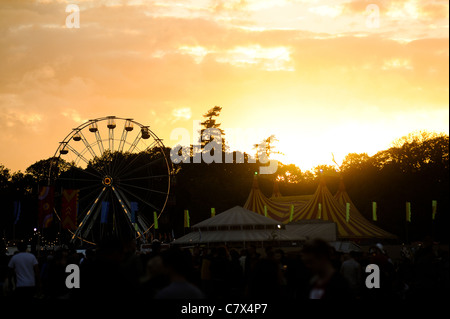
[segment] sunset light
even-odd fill
[[[252,145],[273,134],[277,137],[282,163],[294,163],[304,171],[320,164],[331,164],[331,152],[339,159],[352,152],[373,154],[388,147],[393,140],[414,131],[423,130],[448,133],[448,1],[375,1],[380,15],[375,18],[366,1],[80,1],[80,28],[65,28],[67,2],[47,0],[4,4],[0,13],[2,29],[2,82],[0,96],[1,151],[3,164],[14,170],[23,170],[36,161],[52,155],[67,127],[74,127],[95,116],[115,115],[136,118],[158,131],[168,147],[178,142],[169,139],[172,130],[180,126],[192,133],[193,120],[200,120],[203,113],[215,104],[223,107],[221,118],[222,127],[246,132],[244,137],[226,139],[230,148],[253,152]],[[377,18],[380,26],[368,22]]]

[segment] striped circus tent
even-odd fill
[[[267,216],[279,222],[286,223],[290,222],[290,215],[291,205],[293,205],[294,207],[293,217],[302,210],[305,205],[307,201],[277,201],[274,199],[270,199],[265,196],[261,191],[258,184],[257,176],[254,176],[252,188],[245,204],[244,208],[257,213],[264,216],[265,215],[265,211],[264,207],[266,206],[267,212]]]
[[[273,190],[271,198],[281,197],[282,196],[279,190],[278,181],[275,181],[274,183]]]
[[[342,178],[341,178],[338,190],[334,196],[334,197],[339,203],[345,207],[346,203],[350,203],[350,212],[352,218],[355,215],[361,215],[359,211],[354,204],[351,199],[347,192],[344,184]]]
[[[336,194],[344,204],[338,200],[331,194],[326,185],[324,180],[322,179],[319,184],[318,188],[310,201],[299,211],[295,214],[293,220],[316,219],[329,220],[335,222],[337,226],[338,238],[345,239],[392,238],[397,237],[376,226],[363,217],[352,203],[344,188],[345,194]],[[345,203],[350,202],[350,218],[346,222],[346,212]]]

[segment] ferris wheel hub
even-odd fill
[[[105,176],[102,180],[103,185],[106,186],[112,186],[113,181],[112,177],[111,177],[107,175],[108,176]]]

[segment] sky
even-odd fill
[[[1,0],[0,8],[0,163],[13,171],[24,170],[36,161],[53,156],[63,138],[75,127],[90,119],[112,115],[134,119],[151,128],[169,147],[178,144],[179,140],[170,138],[174,128],[185,128],[192,134],[194,121],[216,104],[223,108],[219,119],[231,149],[252,152],[252,145],[273,134],[278,138],[277,149],[284,154],[277,157],[284,163],[294,163],[304,171],[320,164],[332,164],[332,152],[339,164],[347,153],[367,153],[371,155],[390,146],[393,140],[418,130],[449,133],[449,1],[431,0],[192,0],[187,1],[91,0],[76,1],[54,0]],[[70,3],[79,7],[79,28],[74,27],[74,12],[65,10]]]

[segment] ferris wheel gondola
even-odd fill
[[[108,234],[139,237],[144,236],[152,229],[154,212],[160,217],[166,207],[170,189],[171,167],[163,141],[149,128],[132,119],[109,116],[87,121],[71,131],[60,144],[55,153],[49,173],[49,182],[58,189],[76,189],[79,195],[78,208],[78,216],[75,227],[71,232],[71,242],[79,240],[95,242]],[[66,163],[65,169],[59,169],[59,163]]]

